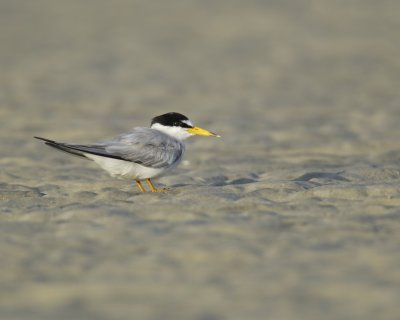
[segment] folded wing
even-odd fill
[[[181,142],[159,131],[149,128],[136,128],[127,134],[123,134],[111,140],[93,144],[83,145],[77,144],[61,143],[43,138],[35,137],[44,141],[48,145],[62,151],[86,158],[85,153],[126,161],[134,162],[147,167],[156,168],[161,168],[169,166],[180,160],[184,151],[184,144]]]

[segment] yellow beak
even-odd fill
[[[188,132],[192,134],[203,136],[209,136],[220,137],[220,136],[207,130],[203,129],[199,127],[195,127],[187,129],[187,133]]]

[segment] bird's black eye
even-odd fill
[[[173,121],[173,126],[177,126],[183,128],[192,128],[192,126],[184,122],[178,121],[174,122]]]

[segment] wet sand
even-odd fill
[[[188,319],[201,320],[250,319],[399,319],[400,313],[400,94],[399,51],[400,3],[393,1],[136,1],[4,1],[0,1],[1,84],[0,109],[0,319]],[[94,142],[149,123],[152,116],[175,110],[189,116],[195,124],[222,134],[222,139],[196,137],[189,139],[185,161],[169,175],[156,180],[157,185],[172,188],[167,194],[140,194],[132,181],[112,179],[93,163],[62,154],[31,138],[36,135],[69,142]]]

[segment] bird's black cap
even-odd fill
[[[190,125],[182,121],[189,120],[187,117],[182,114],[174,112],[170,112],[168,113],[154,117],[151,122],[151,125],[158,123],[165,126],[177,126],[185,128],[193,128]]]

